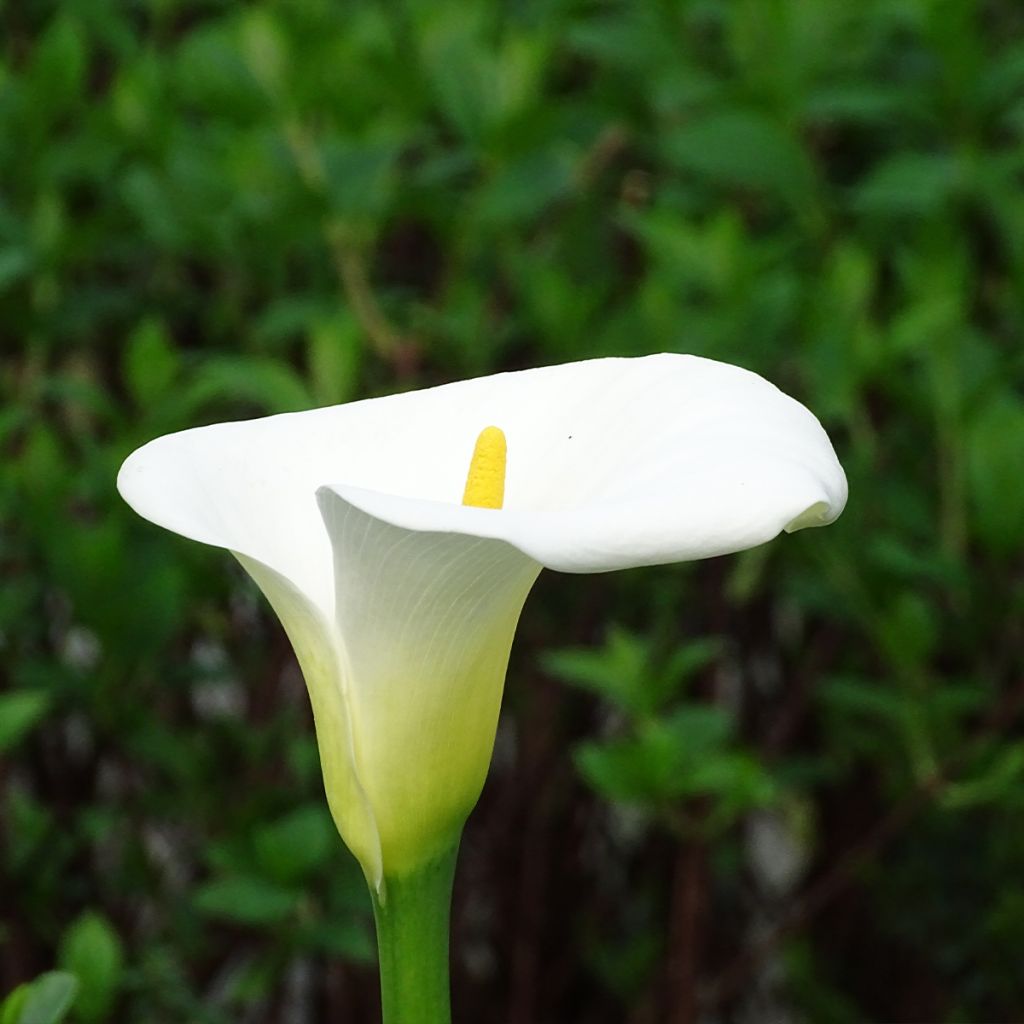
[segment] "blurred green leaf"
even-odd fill
[[[85,1024],[107,1020],[115,1002],[124,976],[124,952],[120,937],[106,918],[95,912],[86,912],[73,923],[63,936],[60,955],[60,965],[77,979],[79,987],[75,1003],[75,1017]]]
[[[822,696],[828,703],[841,706],[848,711],[902,724],[905,720],[909,709],[905,692],[886,683],[849,677],[832,677],[822,691]]]
[[[372,223],[387,209],[396,186],[396,165],[401,152],[401,143],[393,139],[358,141],[346,137],[329,139],[324,143],[322,157],[326,175],[326,191],[332,210],[350,224]]]
[[[588,782],[608,797],[625,802],[655,805],[687,795],[718,794],[756,803],[769,797],[771,791],[754,763],[729,747],[734,728],[729,715],[720,708],[693,705],[678,709],[666,717],[641,723],[634,737],[603,743],[583,743],[576,750],[577,765]]]
[[[1024,778],[1024,743],[1017,742],[997,751],[992,761],[979,775],[951,784],[945,790],[942,797],[943,806],[949,809],[961,809],[1005,801],[1008,795],[1019,792]]]
[[[174,56],[172,86],[186,102],[226,117],[242,119],[260,114],[266,108],[266,96],[262,87],[247,65],[246,58],[233,25],[208,21],[186,35]]]
[[[295,912],[298,902],[298,894],[290,889],[257,877],[236,876],[217,879],[200,886],[195,893],[194,902],[197,909],[208,916],[251,926],[267,926],[282,923]]]
[[[324,865],[336,850],[340,841],[330,815],[321,804],[297,808],[282,818],[261,828],[253,838],[258,863],[271,879],[283,883],[299,882]]]
[[[538,217],[553,202],[566,194],[571,184],[571,171],[567,160],[559,154],[539,152],[499,168],[479,191],[477,215],[487,225],[507,225]]]
[[[284,93],[286,76],[289,69],[290,57],[287,38],[280,24],[272,13],[265,9],[253,9],[245,12],[240,25],[241,49],[247,65],[255,77],[271,96],[279,97]]]
[[[546,652],[541,659],[545,670],[565,681],[599,694],[616,705],[640,717],[655,713],[666,705],[695,673],[714,660],[721,653],[721,642],[712,636],[686,642],[672,651],[667,658],[658,659],[646,638],[614,626],[609,631],[603,648],[566,649]]]
[[[882,643],[893,662],[911,672],[929,659],[938,642],[938,614],[925,595],[909,590],[905,590],[894,594],[882,611],[879,635]]]
[[[805,206],[815,186],[814,168],[800,144],[779,124],[762,114],[751,111],[727,110],[695,119],[676,128],[664,137],[662,145],[668,158],[679,167],[699,175],[716,185],[761,192],[775,196],[796,207]]]
[[[52,699],[49,694],[35,690],[22,690],[0,694],[0,753],[9,750],[25,737],[46,715],[51,709]]]
[[[297,373],[285,363],[268,358],[253,357],[246,359],[227,355],[208,358],[190,374],[189,382],[182,390],[180,400],[182,415],[198,419],[202,413],[210,408],[235,403],[243,403],[267,413],[294,411],[310,407],[313,403],[307,387]]]
[[[335,957],[342,957],[360,963],[373,963],[376,951],[374,941],[365,923],[355,920],[344,920],[332,918],[305,928],[300,932],[299,940],[304,946]]]
[[[320,317],[310,326],[308,334],[308,358],[310,374],[310,387],[316,402],[322,405],[338,404],[353,399],[358,389],[363,351],[361,330],[354,318],[339,313],[331,317]]]
[[[966,437],[968,469],[973,524],[980,541],[994,554],[1007,555],[1019,550],[1024,542],[1024,475],[1019,471],[1021,453],[1024,449],[1024,401],[1007,394],[983,407],[969,427]]]
[[[87,54],[81,25],[69,12],[53,18],[35,49],[29,76],[29,96],[35,117],[46,117],[61,113],[79,102],[82,92],[82,82],[86,67]]]
[[[30,991],[30,983],[25,983],[11,991],[0,1004],[0,1024],[18,1024],[22,1009]]]
[[[961,170],[956,160],[946,154],[900,153],[875,167],[865,181],[860,184],[855,193],[855,202],[863,212],[873,215],[893,215],[926,216],[944,212],[961,183]]]
[[[463,138],[475,143],[482,142],[487,130],[492,127],[497,105],[497,88],[494,60],[483,39],[476,34],[483,19],[478,14],[459,19],[436,19],[430,33],[426,34],[423,50],[430,83],[439,109]]]
[[[822,86],[809,98],[806,108],[807,117],[815,121],[831,122],[840,121],[859,123],[879,128],[889,125],[905,124],[909,121],[921,119],[922,114],[916,95],[904,88],[897,88],[891,83],[879,83],[857,80],[843,84]]]
[[[31,254],[25,249],[13,245],[0,250],[0,292],[15,284],[29,273],[32,265]]]
[[[165,397],[167,391],[174,383],[180,367],[180,357],[174,348],[163,324],[157,320],[148,318],[139,324],[128,340],[124,361],[124,375],[131,394],[139,406],[145,407]]]
[[[5,1001],[0,1012],[0,1024],[58,1024],[63,1021],[75,1000],[79,984],[73,975],[62,971],[53,971],[41,975],[29,984],[22,986]]]

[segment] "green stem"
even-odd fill
[[[383,1024],[450,1024],[449,953],[449,924],[452,888],[458,844],[450,852],[406,875],[386,877],[382,899],[372,891],[379,955]]]

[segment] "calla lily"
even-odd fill
[[[603,359],[492,376],[415,392],[304,412],[193,429],[157,439],[128,457],[117,482],[122,495],[141,515],[175,532],[232,551],[267,596],[292,641],[311,695],[328,801],[341,835],[359,860],[378,901],[387,900],[387,887],[452,848],[480,792],[490,760],[510,645],[524,601],[541,569],[585,573],[711,557],[759,545],[782,532],[829,523],[839,515],[847,497],[846,479],[823,428],[807,409],[752,372],[699,357],[665,354],[635,359]],[[461,502],[471,463],[484,478],[501,477],[504,500]],[[494,424],[507,441],[507,472],[499,455],[472,455],[479,433]]]

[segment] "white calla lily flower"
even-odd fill
[[[415,392],[304,412],[198,428],[156,439],[129,456],[118,477],[120,493],[140,515],[179,534],[233,551],[266,595],[291,639],[311,695],[329,805],[340,831],[379,894],[385,877],[400,877],[452,847],[482,787],[491,754],[511,641],[525,599],[541,568],[581,574],[715,556],[759,545],[780,533],[832,522],[847,501],[846,478],[824,431],[811,412],[756,374],[699,357],[664,354],[634,359],[603,359],[486,377]],[[477,436],[494,424],[507,438],[507,472],[483,467],[504,486],[504,500],[460,504]]]

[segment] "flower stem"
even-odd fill
[[[385,878],[383,900],[372,892],[378,942],[383,1024],[450,1024],[449,945],[449,924],[452,887],[458,848],[458,843],[451,851],[408,874]]]

